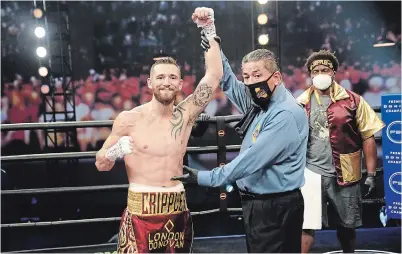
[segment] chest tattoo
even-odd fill
[[[185,109],[179,106],[177,106],[174,111],[171,119],[170,120],[172,127],[171,135],[176,141],[178,134],[179,136],[183,128],[184,122],[183,111],[185,111]]]

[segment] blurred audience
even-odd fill
[[[381,22],[378,18],[378,10],[373,10],[375,3],[370,4],[359,2],[325,1],[298,1],[296,2],[285,2],[280,6],[287,11],[281,12],[281,18],[284,22],[281,30],[282,46],[285,56],[282,60],[283,78],[287,87],[297,96],[312,84],[308,77],[304,64],[308,56],[314,51],[321,49],[327,49],[335,52],[340,62],[340,67],[336,75],[336,80],[343,86],[363,96],[373,106],[380,106],[381,93],[401,93],[401,67],[400,48],[395,47],[389,51],[373,48],[373,43],[381,39],[387,39],[400,44],[401,38],[400,25],[398,31],[396,24],[401,20],[396,17],[386,25],[385,18]],[[387,21],[393,18],[387,17]]]
[[[76,89],[75,114],[77,121],[98,120],[112,120],[121,112],[150,101],[152,96],[146,84],[150,68],[149,57],[161,52],[169,52],[182,62],[183,89],[178,102],[189,95],[198,83],[195,62],[203,62],[196,59],[192,48],[183,42],[187,40],[198,43],[199,34],[194,35],[194,26],[187,15],[201,3],[169,1],[92,2],[83,1],[72,3],[83,7],[88,14],[96,16],[102,22],[96,25],[94,33],[94,49],[97,59],[94,67],[84,77],[73,80],[66,76],[66,80],[56,79],[55,88],[58,92],[62,91],[62,82],[71,82]],[[386,25],[370,19],[369,12],[356,10],[356,3],[342,2],[314,1],[283,2],[286,11],[281,12],[282,26],[286,29],[281,29],[282,50],[285,56],[282,60],[283,80],[288,89],[297,97],[312,83],[303,64],[311,51],[323,48],[335,51],[341,64],[335,78],[339,84],[361,95],[373,106],[380,106],[382,93],[401,93],[401,65],[400,56],[391,56],[383,55],[379,58],[372,46],[372,42],[383,37],[399,43],[401,39],[400,31],[395,31],[395,24]],[[11,74],[14,78],[2,78],[1,123],[14,123],[56,121],[66,121],[66,114],[56,114],[54,118],[46,113],[54,109],[61,112],[66,111],[62,97],[56,98],[54,105],[42,101],[40,89],[42,83],[40,79],[21,70]],[[18,58],[25,47],[23,38],[28,37],[27,24],[32,18],[26,10],[33,9],[33,5],[23,2],[6,2],[1,6],[2,24],[2,57],[11,57]],[[44,145],[43,131],[11,131],[2,133],[2,147],[11,148],[2,150],[3,154],[22,153],[22,149],[42,149]],[[77,130],[80,151],[97,150],[109,132],[109,128],[85,128]],[[213,100],[204,111],[210,116],[238,114],[236,108],[227,100],[222,91],[217,91]],[[219,15],[228,5],[224,2],[207,2]],[[233,59],[231,63],[237,75],[241,78],[239,59]],[[136,65],[135,69],[112,65],[120,62]],[[82,46],[79,51],[83,58],[88,58],[89,49]],[[237,12],[247,11],[244,3],[230,2],[239,6]],[[67,103],[67,110],[73,110],[71,103]],[[62,142],[65,137],[59,136],[57,142]]]

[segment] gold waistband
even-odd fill
[[[185,192],[134,192],[130,190],[128,192],[127,208],[130,213],[137,215],[164,215],[177,213],[187,211],[187,206]]]

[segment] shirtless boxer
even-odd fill
[[[209,36],[211,47],[205,54],[206,73],[193,93],[174,108],[175,95],[181,90],[183,82],[179,68],[174,59],[167,58],[156,61],[152,67],[148,81],[148,87],[153,91],[153,97],[150,102],[119,114],[114,121],[112,132],[96,155],[96,166],[99,171],[108,171],[112,169],[116,159],[124,157],[129,184],[127,207],[123,214],[120,226],[117,252],[190,252],[193,238],[192,224],[189,211],[187,207],[184,188],[181,182],[169,180],[174,176],[183,174],[183,159],[192,127],[196,119],[212,98],[214,91],[218,88],[220,80],[223,74],[223,70],[219,44],[213,39],[220,40],[216,37],[213,19],[213,10],[208,8],[197,8],[194,12],[192,17],[195,23],[204,30],[205,34]]]

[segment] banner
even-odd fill
[[[401,108],[402,98],[402,94],[393,94],[389,95],[382,95],[382,105],[381,112],[383,121],[386,125],[382,130],[382,142],[384,177],[384,184],[385,200],[388,219],[401,219],[402,209],[401,203],[402,191],[402,178],[401,180],[402,173],[401,166],[402,156],[401,152],[402,140],[401,134],[402,130],[401,114],[402,112]]]

